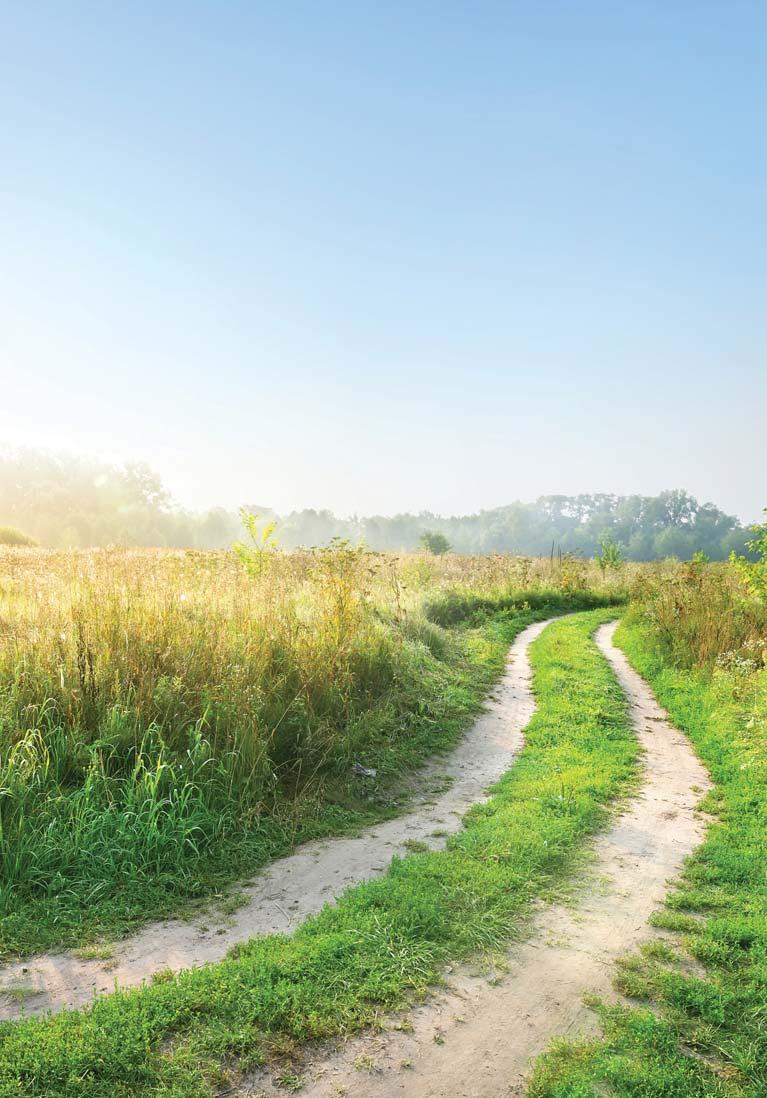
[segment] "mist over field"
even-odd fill
[[[617,542],[626,558],[641,561],[673,557],[686,559],[701,551],[713,560],[726,559],[732,551],[742,553],[750,534],[738,520],[711,503],[701,503],[684,490],[674,489],[653,496],[601,494],[546,495],[533,502],[516,502],[462,516],[442,516],[428,512],[344,517],[310,508],[277,516],[266,501],[242,500],[242,508],[276,523],[276,544],[285,549],[326,545],[338,538],[376,550],[399,551],[417,549],[426,533],[443,533],[450,548],[461,553],[515,553],[539,556],[562,552],[593,556],[606,536]],[[17,529],[48,547],[145,546],[211,549],[227,547],[243,534],[240,513],[219,506],[199,513],[179,508],[158,475],[143,463],[113,466],[73,457],[60,457],[29,450],[0,456],[0,524]]]

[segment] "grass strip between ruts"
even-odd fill
[[[597,625],[615,615],[615,610],[602,610],[565,618],[548,627],[531,649],[538,710],[526,731],[526,747],[485,805],[475,807],[445,852],[415,854],[396,860],[383,878],[351,888],[337,902],[303,924],[292,937],[275,935],[250,941],[224,962],[159,981],[148,987],[105,996],[87,1010],[5,1024],[0,1029],[0,1094],[87,1097],[163,1094],[186,1098],[209,1094],[227,1075],[256,1065],[277,1042],[303,1040],[360,1028],[383,1008],[399,1005],[434,981],[443,962],[501,944],[514,933],[533,898],[551,894],[578,860],[585,838],[606,824],[611,803],[635,784],[638,748],[630,727],[626,701],[608,665],[589,637]]]
[[[700,848],[688,861],[677,887],[652,923],[673,933],[629,957],[620,966],[616,983],[621,992],[648,1005],[635,1007],[599,1005],[605,1038],[585,1043],[558,1042],[539,1062],[529,1092],[537,1098],[590,1098],[597,1095],[638,1098],[763,1098],[767,1093],[767,760],[767,671],[748,675],[724,669],[709,674],[664,666],[652,634],[635,610],[616,636],[635,668],[647,679],[675,725],[688,735],[716,784],[702,805],[715,817]]]

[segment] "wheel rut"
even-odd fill
[[[522,731],[535,710],[527,651],[549,622],[532,624],[519,634],[510,650],[506,672],[489,697],[486,709],[452,753],[429,764],[418,774],[418,789],[439,790],[402,816],[365,830],[357,836],[323,840],[304,844],[291,855],[271,863],[243,890],[244,902],[237,910],[217,917],[214,909],[190,920],[177,919],[150,924],[130,938],[117,943],[109,958],[87,959],[68,952],[44,954],[0,966],[0,1020],[87,1005],[98,995],[143,983],[160,971],[186,969],[221,960],[233,946],[258,935],[290,931],[352,885],[384,874],[394,856],[406,854],[412,841],[436,850],[445,846],[447,837],[460,829],[464,813],[474,804],[486,799],[486,790],[505,773],[523,744]]]
[[[358,1035],[334,1045],[321,1045],[307,1052],[302,1093],[310,1098],[506,1098],[524,1094],[525,1080],[533,1061],[555,1037],[581,1037],[597,1031],[596,1015],[583,1003],[589,993],[613,999],[614,964],[621,956],[655,934],[648,922],[686,858],[703,839],[704,821],[696,809],[702,793],[711,786],[708,775],[684,736],[668,722],[651,691],[612,642],[616,622],[599,628],[595,639],[612,666],[629,702],[633,726],[644,753],[641,788],[610,828],[593,842],[594,868],[573,904],[540,908],[528,939],[510,949],[501,970],[490,975],[463,965],[446,973],[447,985],[404,1016],[390,1019],[391,1029]],[[265,1069],[245,1082],[239,1094],[275,1096],[283,1094]]]

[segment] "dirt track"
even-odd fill
[[[554,1037],[585,1034],[596,1029],[595,1015],[582,1003],[587,992],[610,997],[615,960],[654,933],[646,921],[662,900],[670,881],[703,836],[703,822],[694,809],[710,780],[685,738],[668,723],[647,686],[612,644],[613,625],[600,627],[596,639],[612,665],[630,701],[634,728],[645,753],[641,792],[595,845],[595,868],[575,905],[544,908],[535,920],[531,937],[508,953],[508,972],[489,978],[466,968],[448,974],[449,987],[406,1015],[412,1031],[393,1029],[355,1037],[339,1047],[313,1049],[305,1067],[306,1086],[300,1092],[310,1098],[507,1098],[524,1093],[524,1079],[532,1061]],[[241,1095],[283,1095],[264,1071],[244,1085]]]
[[[245,904],[227,917],[210,912],[192,921],[173,920],[148,926],[134,937],[117,944],[109,960],[85,960],[68,953],[42,955],[0,967],[0,992],[7,988],[11,994],[0,996],[0,1019],[87,1005],[95,995],[142,983],[160,970],[189,968],[222,959],[233,945],[260,934],[289,931],[353,884],[382,874],[395,854],[406,854],[408,841],[419,841],[436,850],[444,846],[447,834],[456,832],[468,807],[485,799],[486,789],[506,771],[522,745],[522,731],[534,711],[527,648],[548,623],[538,623],[522,631],[511,648],[507,669],[485,711],[452,754],[427,766],[418,777],[421,803],[406,815],[376,826],[356,837],[321,841],[302,846],[296,853],[273,863],[244,889]]]

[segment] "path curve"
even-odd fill
[[[596,878],[573,906],[559,905],[543,909],[534,921],[532,937],[509,951],[507,973],[480,974],[465,966],[448,973],[448,987],[406,1014],[413,1031],[392,1029],[355,1036],[334,1049],[316,1050],[307,1062],[302,1096],[309,1098],[506,1098],[524,1094],[524,1080],[534,1058],[556,1037],[577,1037],[597,1031],[596,1016],[582,1002],[586,993],[611,998],[615,961],[654,933],[647,920],[663,900],[670,880],[703,837],[704,823],[695,806],[711,781],[685,737],[669,724],[648,687],[612,642],[616,622],[599,628],[595,639],[611,664],[629,700],[633,726],[644,752],[644,776],[640,793],[594,846]],[[265,1070],[244,1083],[241,1095],[283,1096]]]
[[[23,961],[0,966],[0,1019],[85,1006],[97,995],[144,982],[158,971],[170,969],[175,971],[221,960],[232,946],[259,935],[292,930],[351,885],[384,874],[394,855],[407,853],[408,842],[426,843],[432,849],[443,848],[448,834],[458,831],[467,808],[486,799],[486,790],[505,773],[523,744],[522,731],[535,710],[527,650],[549,621],[533,624],[520,633],[510,649],[506,672],[490,696],[486,709],[450,755],[430,762],[419,774],[419,788],[450,783],[447,789],[405,815],[373,827],[352,838],[326,839],[302,845],[294,854],[269,864],[244,891],[245,904],[217,923],[210,911],[192,921],[172,920],[148,925],[136,935],[117,944],[108,960],[85,960],[71,953],[41,954]]]

